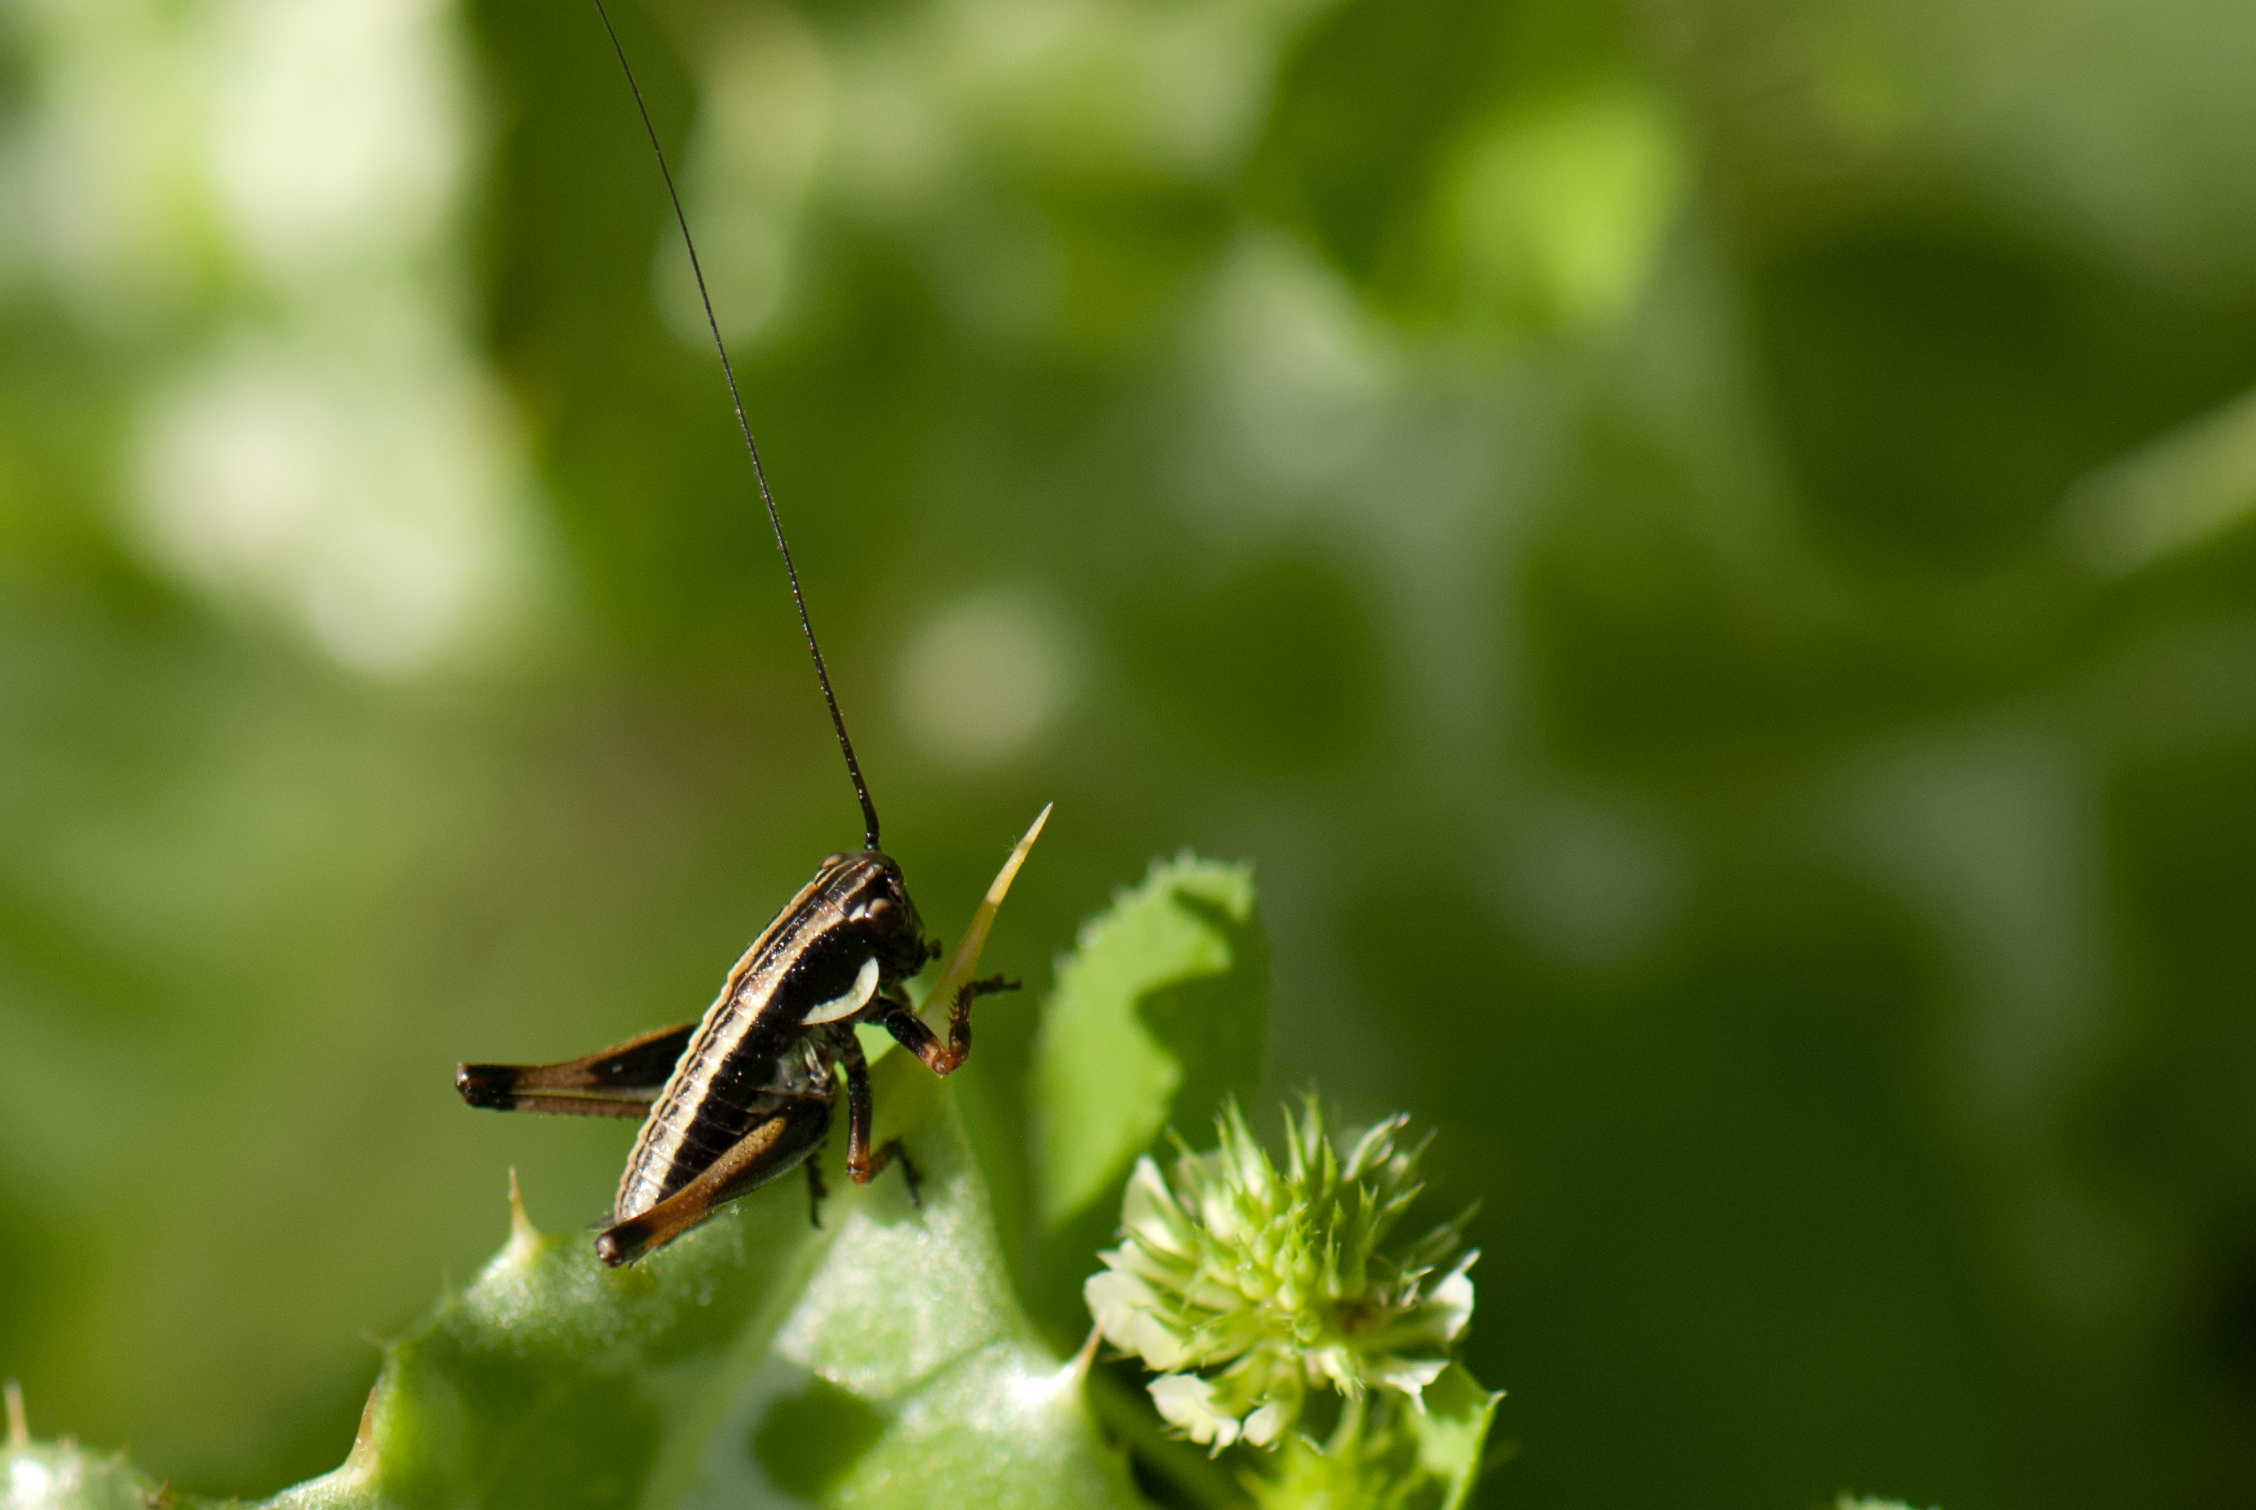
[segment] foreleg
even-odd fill
[[[907,1006],[898,1007],[880,1020],[889,1032],[933,1072],[943,1076],[953,1073],[967,1059],[971,1043],[971,1012],[974,1001],[981,996],[1020,989],[1020,983],[998,975],[965,983],[957,992],[950,1008],[947,1041],[943,1044],[936,1033]]]

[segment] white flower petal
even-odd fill
[[[1147,1155],[1137,1161],[1123,1198],[1122,1227],[1152,1248],[1181,1257],[1190,1251],[1186,1218],[1168,1188],[1155,1162]]]
[[[1155,1406],[1164,1419],[1185,1432],[1191,1440],[1203,1445],[1208,1443],[1216,1454],[1236,1440],[1242,1431],[1238,1419],[1215,1408],[1213,1383],[1196,1376],[1169,1374],[1152,1381],[1147,1388]]]
[[[1469,1322],[1474,1308],[1474,1286],[1467,1271],[1479,1255],[1477,1251],[1467,1254],[1451,1273],[1433,1288],[1426,1303],[1440,1312],[1440,1335],[1445,1342],[1454,1342],[1462,1333]]]
[[[1190,1358],[1189,1341],[1156,1314],[1145,1312],[1138,1315],[1132,1330],[1132,1347],[1150,1369],[1166,1371],[1183,1366]]]
[[[1422,1390],[1433,1383],[1448,1366],[1447,1360],[1421,1360],[1381,1357],[1366,1360],[1366,1371],[1372,1382],[1381,1387],[1393,1389],[1409,1396],[1419,1410],[1423,1411]]]
[[[1341,1393],[1352,1396],[1360,1393],[1363,1381],[1363,1371],[1359,1357],[1344,1346],[1335,1344],[1308,1351],[1304,1356],[1306,1369],[1311,1379],[1326,1379]]]
[[[1117,1347],[1132,1349],[1137,1322],[1157,1305],[1156,1296],[1144,1281],[1133,1275],[1107,1269],[1089,1277],[1084,1284],[1084,1299],[1092,1317],[1107,1340]]]
[[[1195,1267],[1180,1262],[1137,1241],[1128,1243],[1100,1255],[1109,1267],[1136,1275],[1162,1288],[1176,1290],[1183,1288],[1196,1272]]]
[[[1279,1439],[1290,1424],[1288,1411],[1281,1402],[1272,1401],[1253,1411],[1245,1420],[1241,1429],[1243,1440],[1255,1446],[1269,1447]]]

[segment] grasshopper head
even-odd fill
[[[855,873],[852,898],[845,910],[849,919],[865,926],[884,975],[895,980],[915,976],[932,952],[925,939],[920,916],[908,893],[900,867],[892,858],[879,852],[865,851],[853,857]]]

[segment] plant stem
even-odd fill
[[[1324,1451],[1326,1456],[1338,1456],[1342,1449],[1352,1444],[1361,1433],[1366,1409],[1366,1395],[1362,1390],[1347,1396],[1340,1418]]]

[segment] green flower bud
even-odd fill
[[[1403,1246],[1388,1243],[1392,1230],[1421,1189],[1416,1170],[1424,1145],[1404,1149],[1397,1140],[1407,1119],[1396,1115],[1360,1135],[1343,1157],[1334,1149],[1313,1096],[1298,1118],[1286,1110],[1286,1162],[1280,1171],[1250,1133],[1234,1103],[1217,1119],[1218,1147],[1198,1154],[1180,1144],[1170,1175],[1148,1157],[1139,1160],[1124,1196],[1121,1245],[1101,1256],[1107,1268],[1085,1282],[1085,1299],[1104,1337],[1161,1375],[1148,1387],[1159,1414],[1191,1439],[1217,1452],[1239,1441],[1272,1447],[1298,1424],[1308,1390],[1328,1387],[1355,1401],[1371,1390],[1396,1391],[1417,1408],[1422,1390],[1441,1374],[1473,1311],[1474,1291],[1468,1272],[1478,1253],[1458,1253],[1463,1217]]]

